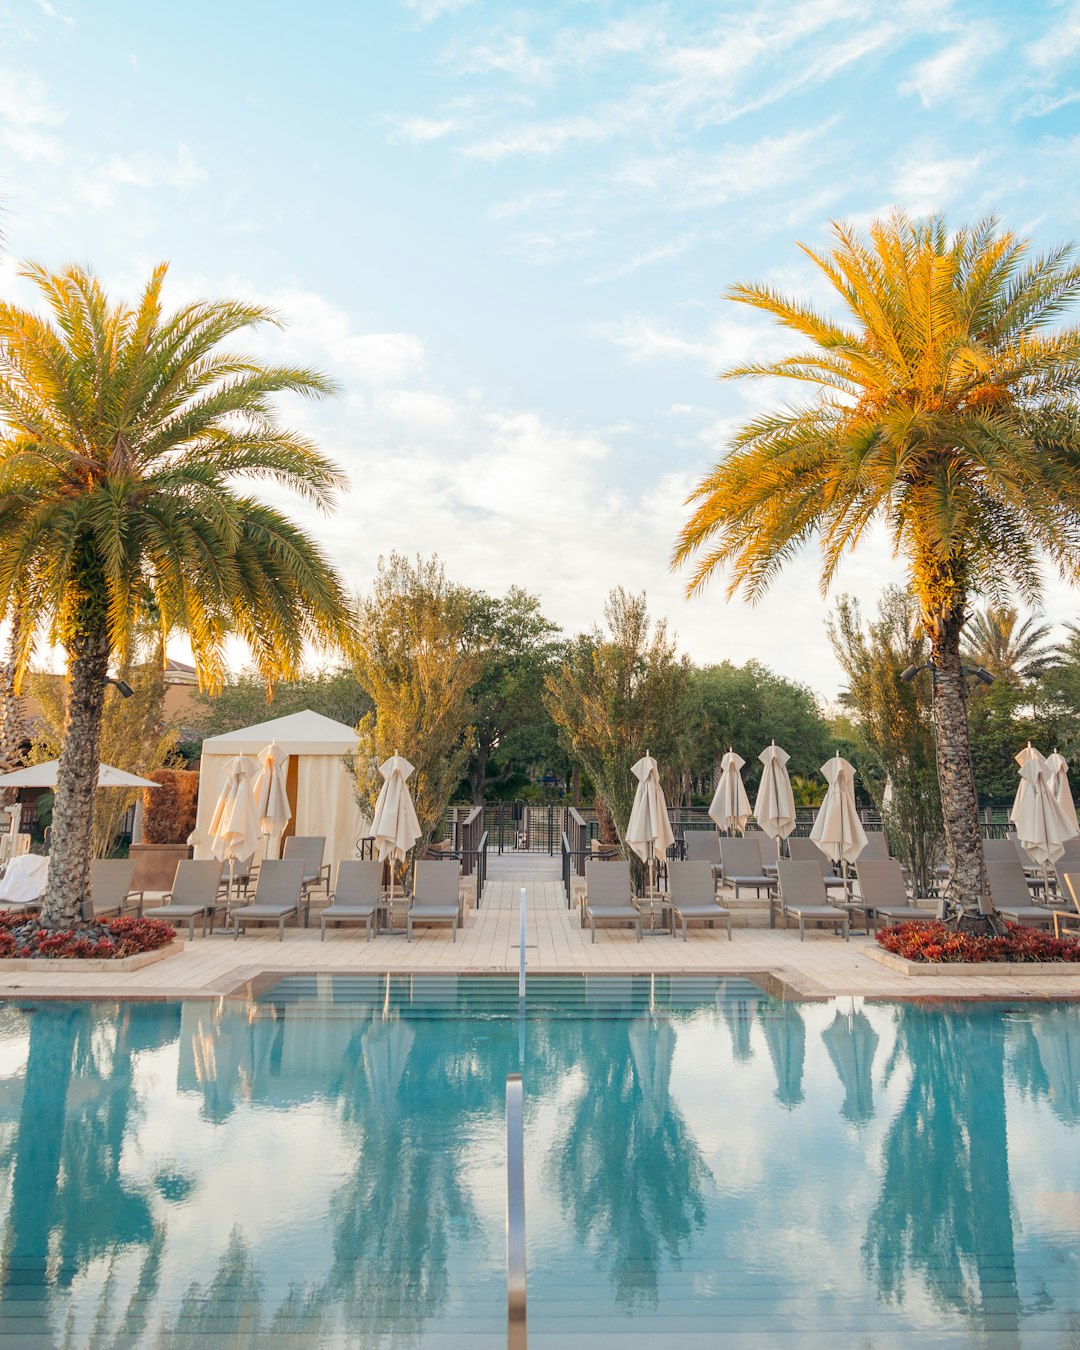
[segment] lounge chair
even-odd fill
[[[642,916],[634,898],[629,866],[625,860],[606,862],[594,862],[589,859],[586,863],[586,889],[582,911],[583,922],[587,917],[591,927],[593,944],[596,939],[596,924],[598,920],[634,924],[639,942],[642,937]]]
[[[859,861],[888,861],[890,857],[886,835],[883,830],[866,831],[866,844],[859,857]]]
[[[460,876],[460,863],[453,860],[444,861],[422,860],[415,864],[413,895],[406,919],[406,936],[411,943],[413,923],[428,923],[449,922],[452,926],[452,940],[456,943],[456,932],[461,921]]]
[[[804,941],[804,927],[807,922],[841,925],[845,941],[849,936],[849,917],[847,909],[829,903],[821,868],[815,860],[782,860],[779,865],[779,876],[782,919],[786,928],[788,917],[797,918],[799,925],[800,941]]]
[[[305,901],[303,886],[304,859],[266,860],[260,865],[253,902],[232,910],[234,941],[248,923],[277,923],[279,928],[279,941],[283,941],[286,918],[295,917],[299,923],[299,912]]]
[[[151,908],[145,908],[140,897],[138,909],[140,917],[160,919],[177,924],[188,923],[188,938],[193,941],[195,920],[201,917],[203,937],[207,935],[210,922],[221,904],[220,893],[224,880],[224,863],[219,860],[197,860],[185,859],[178,862],[171,891],[164,896],[162,903]]]
[[[310,890],[323,887],[327,900],[329,899],[331,865],[322,863],[325,850],[325,836],[291,836],[286,839],[282,856],[283,860],[290,860],[302,859],[305,865],[303,890],[307,903],[305,911],[305,926],[307,926],[310,909]]]
[[[1053,923],[1053,910],[1046,905],[1033,902],[1028,882],[1018,856],[1013,852],[1011,856],[985,862],[985,867],[991,895],[995,909],[1004,917],[1018,924],[1050,928]]]
[[[143,892],[131,890],[136,864],[135,859],[98,859],[91,862],[90,886],[91,896],[83,905],[83,920],[89,922],[122,914],[127,900],[132,897],[140,906]]]
[[[761,870],[767,875],[776,876],[778,858],[776,841],[761,830],[754,832],[747,836],[756,842],[759,852],[761,864]]]
[[[681,923],[684,943],[687,939],[687,924],[693,921],[705,921],[711,926],[718,919],[725,919],[729,940],[732,939],[731,911],[717,903],[711,864],[706,861],[669,862],[669,883],[668,902],[673,914]],[[672,936],[676,937],[676,927],[672,922]]]
[[[365,922],[366,940],[370,941],[380,905],[382,879],[384,864],[376,860],[344,860],[339,865],[336,887],[330,898],[330,903],[320,912],[320,940],[324,942],[327,923]]]
[[[1070,872],[1063,873],[1064,895],[1071,899],[1074,912],[1060,910],[1054,912],[1054,931],[1055,937],[1074,934],[1080,935],[1080,872]]]
[[[1007,862],[1014,858],[1018,858],[1018,842],[1012,834],[1002,837],[985,838],[982,843],[984,862]]]
[[[883,919],[889,924],[904,922],[930,922],[936,917],[936,909],[920,908],[909,900],[901,864],[893,859],[864,861],[861,856],[855,867],[860,894],[872,925],[876,929],[878,920]]]
[[[788,850],[788,859],[792,861],[815,861],[822,873],[823,882],[827,890],[843,889],[843,878],[837,875],[831,862],[812,839],[805,837],[790,837],[787,842]]]
[[[736,901],[742,888],[754,888],[757,896],[763,888],[768,893],[777,886],[776,878],[765,873],[762,869],[761,852],[757,841],[752,838],[725,837],[719,841],[723,866],[723,881],[725,886],[733,888]]]
[[[719,837],[715,829],[711,828],[703,830],[686,830],[684,834],[684,854],[686,862],[697,862],[706,861],[716,870],[720,869],[722,862]]]

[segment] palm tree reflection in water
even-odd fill
[[[694,1233],[703,1230],[706,1214],[705,1191],[713,1182],[712,1174],[670,1093],[670,1075],[676,1037],[671,1020],[651,1014],[596,1022],[555,1023],[552,1030],[558,1034],[558,1058],[585,1066],[580,1088],[566,1112],[566,1125],[549,1150],[548,1165],[577,1240],[610,1275],[617,1306],[657,1306],[664,1260],[676,1268],[689,1252]]]
[[[897,1049],[906,1057],[912,1074],[906,1098],[887,1132],[880,1197],[870,1217],[863,1247],[864,1260],[884,1302],[903,1303],[908,1275],[917,1276],[938,1307],[960,1313],[998,1350],[1019,1347],[1019,1314],[1008,1168],[1004,1080],[1005,1023],[1002,1018],[909,1005],[897,1010]]]

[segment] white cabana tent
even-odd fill
[[[225,765],[238,754],[257,756],[274,742],[280,755],[288,757],[286,772],[287,795],[294,815],[287,833],[301,836],[322,835],[327,839],[324,859],[335,868],[339,860],[355,858],[357,840],[368,833],[368,824],[356,801],[353,777],[344,760],[356,751],[358,740],[355,729],[309,710],[216,736],[203,741],[196,829],[194,837],[196,859],[213,857],[210,823],[225,782]]]

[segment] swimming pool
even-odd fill
[[[285,978],[254,1003],[7,1003],[0,1011],[1,1333],[19,1346],[334,1346],[485,1347],[505,1344],[504,1084],[525,1054],[530,1344],[534,1347],[930,1347],[1080,1347],[1080,1010],[1075,1005],[779,1003],[743,978],[535,977],[520,1021],[514,980],[483,977],[317,977]]]

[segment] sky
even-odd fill
[[[347,473],[350,487],[329,519],[290,507],[319,536],[351,587],[367,589],[380,554],[438,552],[453,580],[499,594],[516,583],[539,595],[546,613],[570,634],[597,622],[613,585],[644,592],[695,661],[756,659],[832,698],[842,680],[824,628],[836,593],[850,592],[870,610],[882,586],[905,576],[880,537],[861,547],[823,599],[813,552],[795,561],[757,606],[726,601],[722,581],[691,602],[668,562],[690,491],[746,418],[790,392],[718,380],[738,360],[785,351],[786,341],[767,321],[723,298],[736,281],[764,281],[824,303],[821,285],[796,244],[824,245],[833,219],[864,225],[897,204],[914,215],[942,209],[955,224],[991,213],[1041,247],[1080,234],[1080,3],[834,0],[745,4],[557,0],[517,6],[492,0],[386,0],[156,5],[116,0],[0,0],[0,192],[4,207],[0,294],[34,304],[17,260],[90,264],[116,297],[134,299],[156,260],[170,261],[170,300],[231,295],[272,305],[289,326],[247,348],[326,370],[343,391],[332,403],[282,402],[283,419],[312,433]],[[1076,591],[1049,576],[1045,610],[1054,623],[1076,618]]]

